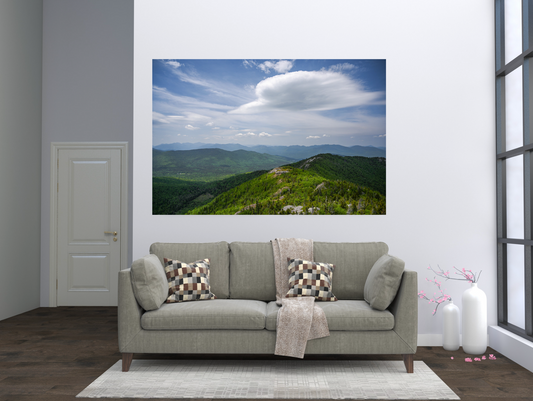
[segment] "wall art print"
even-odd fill
[[[153,59],[153,215],[160,215],[352,215],[371,214],[386,215],[386,60],[332,59],[289,60],[196,59]]]

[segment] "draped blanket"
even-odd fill
[[[275,355],[280,355],[300,358],[304,357],[306,345],[308,340],[329,336],[328,324],[323,310],[314,304],[314,297],[304,297],[286,298],[285,296],[289,290],[289,275],[287,257],[293,259],[298,258],[313,261],[313,240],[290,238],[292,239],[276,239],[272,241],[275,268],[276,290],[276,303],[281,306],[277,315],[277,331]]]

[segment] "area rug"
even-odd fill
[[[238,399],[407,399],[451,400],[460,398],[422,361],[414,361],[414,374],[408,374],[402,361],[343,361],[291,360],[133,360],[130,371],[125,373],[121,372],[121,360],[115,364],[76,397],[101,398],[117,398]]]

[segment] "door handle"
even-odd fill
[[[104,234],[110,234],[114,235],[113,241],[116,242],[117,240],[117,231],[104,231]]]

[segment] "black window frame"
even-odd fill
[[[495,0],[495,49],[496,61],[495,65],[496,125],[496,179],[497,201],[497,286],[498,326],[503,328],[528,340],[533,342],[533,278],[532,274],[533,246],[533,209],[532,205],[533,197],[533,120],[533,85],[533,0],[522,0],[522,53],[505,65],[505,0]],[[524,239],[507,238],[506,201],[506,176],[505,159],[521,155],[523,158],[524,220]],[[524,245],[525,330],[508,322],[507,260],[507,244]],[[505,77],[522,66],[523,100],[523,146],[506,151],[505,147],[506,139],[505,102]]]

